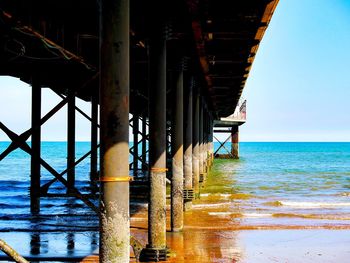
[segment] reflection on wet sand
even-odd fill
[[[30,246],[30,254],[33,255],[39,255],[40,253],[41,242],[40,234],[36,233],[32,233],[31,235]]]
[[[236,243],[236,237],[238,232],[225,230],[225,225],[230,223],[230,219],[219,220],[212,217],[205,211],[197,209],[185,213],[185,226],[183,232],[177,233],[167,232],[167,244],[170,249],[168,262],[239,262],[242,253]],[[140,210],[131,218],[132,234],[146,245],[147,241],[147,209],[145,208]],[[170,230],[170,225],[168,225],[166,229]],[[137,261],[133,257],[133,262]]]

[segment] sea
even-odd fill
[[[350,229],[350,143],[286,142],[241,142],[240,146],[240,160],[215,160],[213,168],[206,181],[207,186],[201,188],[201,200],[207,200],[206,204],[193,205],[193,209],[205,209],[209,216],[230,218],[239,229],[307,229],[311,228],[342,229]],[[98,218],[92,210],[73,197],[41,197],[41,210],[39,215],[31,215],[29,194],[30,176],[30,156],[18,148],[1,161],[0,168],[0,239],[4,240],[21,254],[32,257],[33,261],[37,257],[60,261],[67,257],[79,259],[94,252],[98,247]],[[66,169],[66,142],[42,142],[42,158],[60,173]],[[83,193],[88,195],[91,191],[89,180],[89,157],[76,166],[76,187]],[[90,150],[90,142],[76,142],[77,159]],[[54,182],[48,193],[59,195],[67,192],[60,182]],[[42,167],[42,185],[49,181],[54,177]],[[0,153],[9,146],[10,142],[0,142]],[[214,149],[218,148],[219,144],[215,142]],[[91,201],[98,205],[96,198]],[[0,260],[7,259],[0,256]],[[228,142],[227,148],[231,148]]]

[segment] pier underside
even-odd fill
[[[214,156],[213,139],[214,127],[225,127],[227,122],[232,131],[233,158],[238,156],[238,126],[222,119],[234,114],[260,42],[279,0],[201,1],[135,1],[123,0],[35,1],[7,0],[0,3],[0,75],[16,77],[32,86],[31,127],[20,135],[7,128],[6,123],[0,122],[0,127],[11,142],[0,156],[1,161],[18,148],[31,155],[30,184],[30,218],[39,221],[56,213],[42,207],[43,199],[46,206],[57,199],[77,200],[89,211],[91,228],[100,227],[100,262],[127,262],[129,258],[129,244],[135,245],[134,238],[130,238],[130,197],[148,201],[148,238],[141,251],[141,261],[166,261],[168,248],[166,230],[170,219],[172,232],[181,232],[185,225],[183,210],[191,211],[192,201],[200,197],[200,190],[210,170]],[[67,104],[67,156],[66,169],[59,171],[42,156],[41,127]],[[91,145],[87,152],[78,159],[76,151],[76,117],[77,111],[91,122]],[[46,102],[41,99],[42,88],[49,88],[63,99],[45,115],[41,116],[41,106]],[[81,184],[76,173],[76,166],[90,157],[88,180]],[[89,116],[76,106],[76,97],[91,102],[91,113]],[[170,218],[166,216],[166,184],[171,185],[170,196]],[[43,181],[41,177],[43,168],[52,175],[52,179]],[[54,191],[58,181],[63,185],[64,193]],[[129,128],[133,134],[133,145],[129,146]],[[46,232],[55,232],[56,227],[51,226]],[[97,247],[95,238],[91,247]],[[26,142],[31,137],[31,145]]]

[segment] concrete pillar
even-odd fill
[[[68,168],[67,174],[67,178],[68,186],[67,193],[71,193],[71,189],[75,187],[75,127],[76,118],[75,113],[75,94],[74,90],[70,89],[68,92],[69,100],[68,98],[67,117],[68,122],[67,129],[67,170]]]
[[[186,82],[185,90],[184,103],[184,193],[186,193],[186,198],[184,201],[184,207],[185,211],[191,209],[192,205],[192,200],[188,197],[193,195],[192,164],[192,134],[193,126],[192,128],[193,102],[192,104],[193,98],[192,93],[193,77],[190,82]]]
[[[90,176],[91,186],[93,190],[94,191],[95,191],[98,178],[98,170],[97,166],[98,152],[97,148],[98,142],[98,90],[95,91],[91,99],[91,145]]]
[[[136,176],[137,176],[138,170],[138,158],[139,154],[138,149],[138,141],[139,123],[139,119],[138,114],[134,113],[133,118],[133,175]]]
[[[194,192],[197,199],[199,196],[199,186],[200,164],[199,166],[200,159],[199,142],[200,144],[199,137],[199,126],[200,108],[200,104],[199,102],[200,100],[198,88],[195,91],[193,99],[193,131],[192,137],[193,141],[192,165],[193,173],[193,184]]]
[[[153,31],[151,34],[149,50],[150,68],[149,113],[149,157],[150,169],[149,173],[150,191],[148,213],[148,244],[141,254],[141,258],[148,261],[157,261],[166,259],[166,169],[166,150],[167,146],[166,137],[166,51],[165,26],[161,19],[159,22],[152,27]]]
[[[174,72],[176,77],[175,79],[176,83],[174,101],[173,108],[172,139],[172,166],[171,189],[171,231],[176,232],[181,231],[183,227],[183,160],[183,94],[183,76],[182,61],[179,70]]]
[[[238,126],[233,126],[231,130],[231,153],[234,159],[239,159],[239,130]]]
[[[41,88],[39,84],[35,78],[33,78],[32,85],[32,110],[31,123],[32,127],[31,146],[33,152],[31,156],[31,175],[30,198],[30,202],[31,200],[30,207],[31,213],[36,214],[40,212],[40,187],[41,167],[40,163],[41,149],[41,128],[40,124],[41,116]]]
[[[129,19],[129,0],[101,0],[101,24],[100,34],[101,48],[100,77],[101,81],[100,94],[100,109],[101,129],[100,134],[101,152],[100,156],[101,174],[101,205],[100,225],[101,229],[100,238],[100,262],[129,262],[130,256],[130,233],[129,210],[129,184],[130,180],[129,171],[129,55],[129,36],[130,32]]]

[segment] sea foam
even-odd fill
[[[350,207],[350,202],[304,202],[286,201],[279,201],[279,202],[282,206],[286,206],[296,208],[325,208],[344,207]]]

